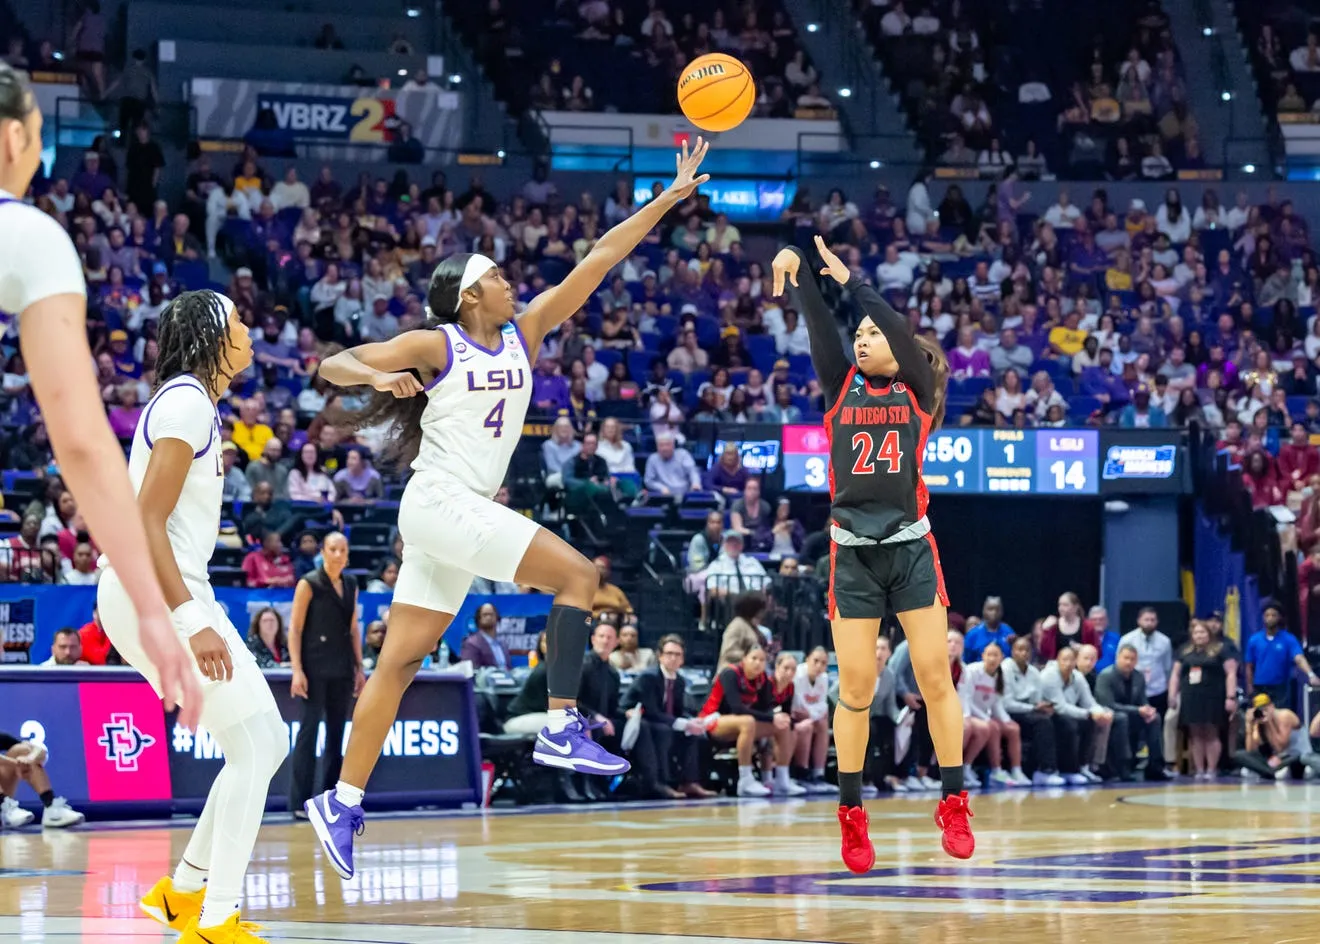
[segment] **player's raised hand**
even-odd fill
[[[158,675],[163,700],[166,711],[179,707],[177,723],[188,729],[195,729],[199,722],[202,705],[201,689],[193,670],[193,659],[180,641],[167,612],[157,616],[143,614],[139,616],[140,643],[146,656]]]
[[[801,260],[800,254],[790,248],[784,248],[779,251],[772,262],[773,287],[772,291],[774,296],[781,296],[784,292],[786,275],[790,284],[797,288],[798,284],[798,276]]]
[[[378,372],[372,380],[372,386],[378,391],[391,393],[395,398],[409,398],[424,391],[424,387],[414,374],[407,371],[390,373],[386,372]]]
[[[828,248],[822,236],[816,235],[814,239],[817,250],[825,264],[820,273],[831,277],[840,285],[846,285],[851,277],[851,273],[847,266]]]
[[[697,175],[700,165],[707,152],[710,143],[698,135],[695,147],[689,152],[688,141],[684,140],[680,151],[676,156],[676,176],[668,191],[681,199],[687,198],[698,186],[709,181],[709,174]]]
[[[220,635],[212,628],[205,628],[189,637],[189,644],[201,673],[212,681],[229,681],[232,677],[232,662],[228,649]]]

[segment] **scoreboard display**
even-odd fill
[[[1091,429],[956,429],[939,430],[929,437],[924,453],[923,478],[930,493],[1094,496],[1100,492],[1100,431]],[[822,426],[785,426],[782,460],[785,488],[818,491],[828,491],[828,443]]]

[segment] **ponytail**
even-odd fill
[[[948,380],[950,371],[947,356],[940,345],[921,335],[917,335],[915,339],[924,352],[932,367],[934,382],[932,417],[932,431],[941,427],[944,422]]]

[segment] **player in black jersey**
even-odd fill
[[[905,633],[940,766],[943,794],[935,818],[943,833],[943,847],[952,857],[969,858],[975,848],[963,779],[963,710],[950,674],[947,650],[947,599],[937,550],[926,514],[928,495],[920,473],[927,436],[942,422],[948,367],[943,350],[913,335],[907,322],[870,286],[854,276],[818,235],[814,242],[825,264],[821,272],[845,287],[863,314],[854,334],[855,367],[848,359],[839,338],[839,327],[808,268],[798,283],[806,258],[796,247],[783,248],[773,261],[775,295],[782,294],[787,277],[790,302],[806,317],[812,360],[829,408],[823,423],[830,443],[831,537],[830,616],[840,675],[840,695],[834,721],[840,788],[840,816],[845,864],[854,872],[865,872],[875,863],[865,810],[861,804],[861,782],[869,735],[869,709],[877,682],[874,651],[881,619],[889,612],[897,613]]]

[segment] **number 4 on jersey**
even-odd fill
[[[869,475],[875,473],[874,461],[882,461],[887,463],[886,473],[893,474],[900,472],[903,453],[900,448],[898,431],[889,429],[885,434],[877,451],[874,447],[874,440],[869,432],[858,432],[853,437],[852,446],[858,453],[851,473],[857,475]]]
[[[501,438],[504,421],[505,400],[501,399],[490,412],[483,423],[484,427],[494,429],[493,438]]]

